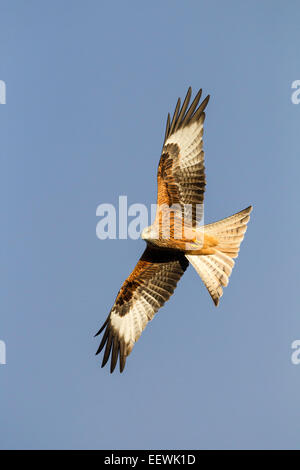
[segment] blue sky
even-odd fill
[[[7,365],[0,365],[0,446],[4,449],[93,449],[177,449],[300,448],[300,366],[291,364],[291,342],[300,338],[299,283],[299,137],[300,105],[291,104],[291,83],[300,78],[299,45],[300,6],[298,1],[186,1],[143,2],[57,1],[0,1],[0,77],[7,85],[7,104],[0,105],[2,230],[1,235],[1,301],[0,340],[6,341]],[[173,110],[178,96],[183,98],[189,85],[211,95],[206,121],[204,139],[207,176],[205,207],[206,222],[217,220],[253,204],[253,215],[229,284],[217,310],[193,268],[187,270],[174,295],[145,330],[128,360],[125,372],[111,375],[94,354],[99,344],[93,336],[107,316],[120,286],[145,248],[143,240],[99,240],[96,236],[96,208],[101,202],[117,203],[119,195],[128,195],[128,203],[140,202],[149,205],[156,199],[156,174],[167,113]]]

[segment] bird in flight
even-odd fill
[[[189,107],[192,90],[189,88],[183,103],[178,99],[172,119],[168,115],[163,146],[157,174],[157,207],[155,219],[152,225],[143,230],[142,237],[147,243],[146,249],[132,272],[123,284],[119,291],[114,304],[106,320],[96,336],[105,331],[96,355],[104,349],[102,368],[111,357],[110,371],[113,372],[119,357],[120,373],[124,370],[126,359],[147,324],[170,297],[189,264],[193,266],[205,285],[216,307],[223,292],[223,287],[227,285],[234,263],[233,258],[237,257],[250,218],[251,206],[229,217],[214,223],[203,225],[203,204],[206,181],[205,174],[203,144],[203,129],[205,117],[205,109],[209,100],[209,94],[199,105],[202,89],[198,93]]]

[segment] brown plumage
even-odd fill
[[[120,372],[124,370],[126,359],[143,330],[156,313],[172,295],[177,284],[190,262],[198,273],[206,286],[216,306],[223,292],[222,288],[227,285],[234,263],[233,259],[238,255],[240,244],[244,236],[252,206],[232,216],[212,224],[199,226],[203,219],[203,204],[206,181],[205,174],[203,144],[203,128],[205,117],[204,111],[209,100],[208,95],[199,106],[202,90],[198,92],[190,106],[191,88],[189,88],[181,108],[179,98],[172,118],[168,115],[163,147],[157,173],[157,210],[154,223],[143,231],[142,237],[147,243],[146,249],[132,272],[122,285],[114,304],[106,320],[97,335],[104,332],[97,354],[104,349],[102,368],[111,356],[111,372],[113,372],[119,357]]]

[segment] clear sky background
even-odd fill
[[[300,105],[291,104],[291,83],[300,78],[300,1],[165,1],[161,2],[41,1],[0,1],[0,77],[7,85],[7,105],[0,105],[1,276],[0,339],[6,342],[8,364],[0,366],[0,447],[4,449],[65,448],[131,449],[300,448],[300,367],[291,363],[291,343],[300,337],[299,282],[299,139]],[[128,203],[140,202],[149,205],[156,200],[156,173],[168,111],[173,111],[178,96],[184,97],[189,85],[212,95],[207,111],[204,141],[207,173],[206,222],[217,220],[253,204],[253,215],[229,284],[217,310],[194,270],[190,266],[173,296],[149,325],[135,346],[122,375],[100,368],[102,358],[94,355],[100,341],[93,336],[107,316],[120,286],[145,248],[142,240],[99,241],[96,236],[96,206],[104,202],[117,204],[119,195],[128,195]]]

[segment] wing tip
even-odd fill
[[[109,320],[109,315],[99,330],[94,336],[95,337],[97,337],[104,329],[107,325]]]
[[[210,99],[209,93],[198,107],[198,104],[202,95],[202,88],[200,88],[195,97],[192,103],[188,109],[188,107],[192,92],[192,88],[193,87],[189,86],[186,96],[180,110],[180,98],[178,98],[177,102],[172,119],[171,125],[170,122],[170,113],[168,113],[164,142],[164,144],[169,137],[180,128],[184,127],[190,123],[199,120],[201,116],[205,116],[204,111]]]
[[[119,339],[117,335],[112,332],[106,322],[107,327],[104,333],[100,344],[95,354],[98,355],[102,351],[105,345],[104,357],[102,361],[101,368],[105,367],[110,358],[110,373],[113,373],[116,367],[119,358],[120,372],[121,373],[123,372],[126,364],[126,351],[125,344],[123,339]]]

